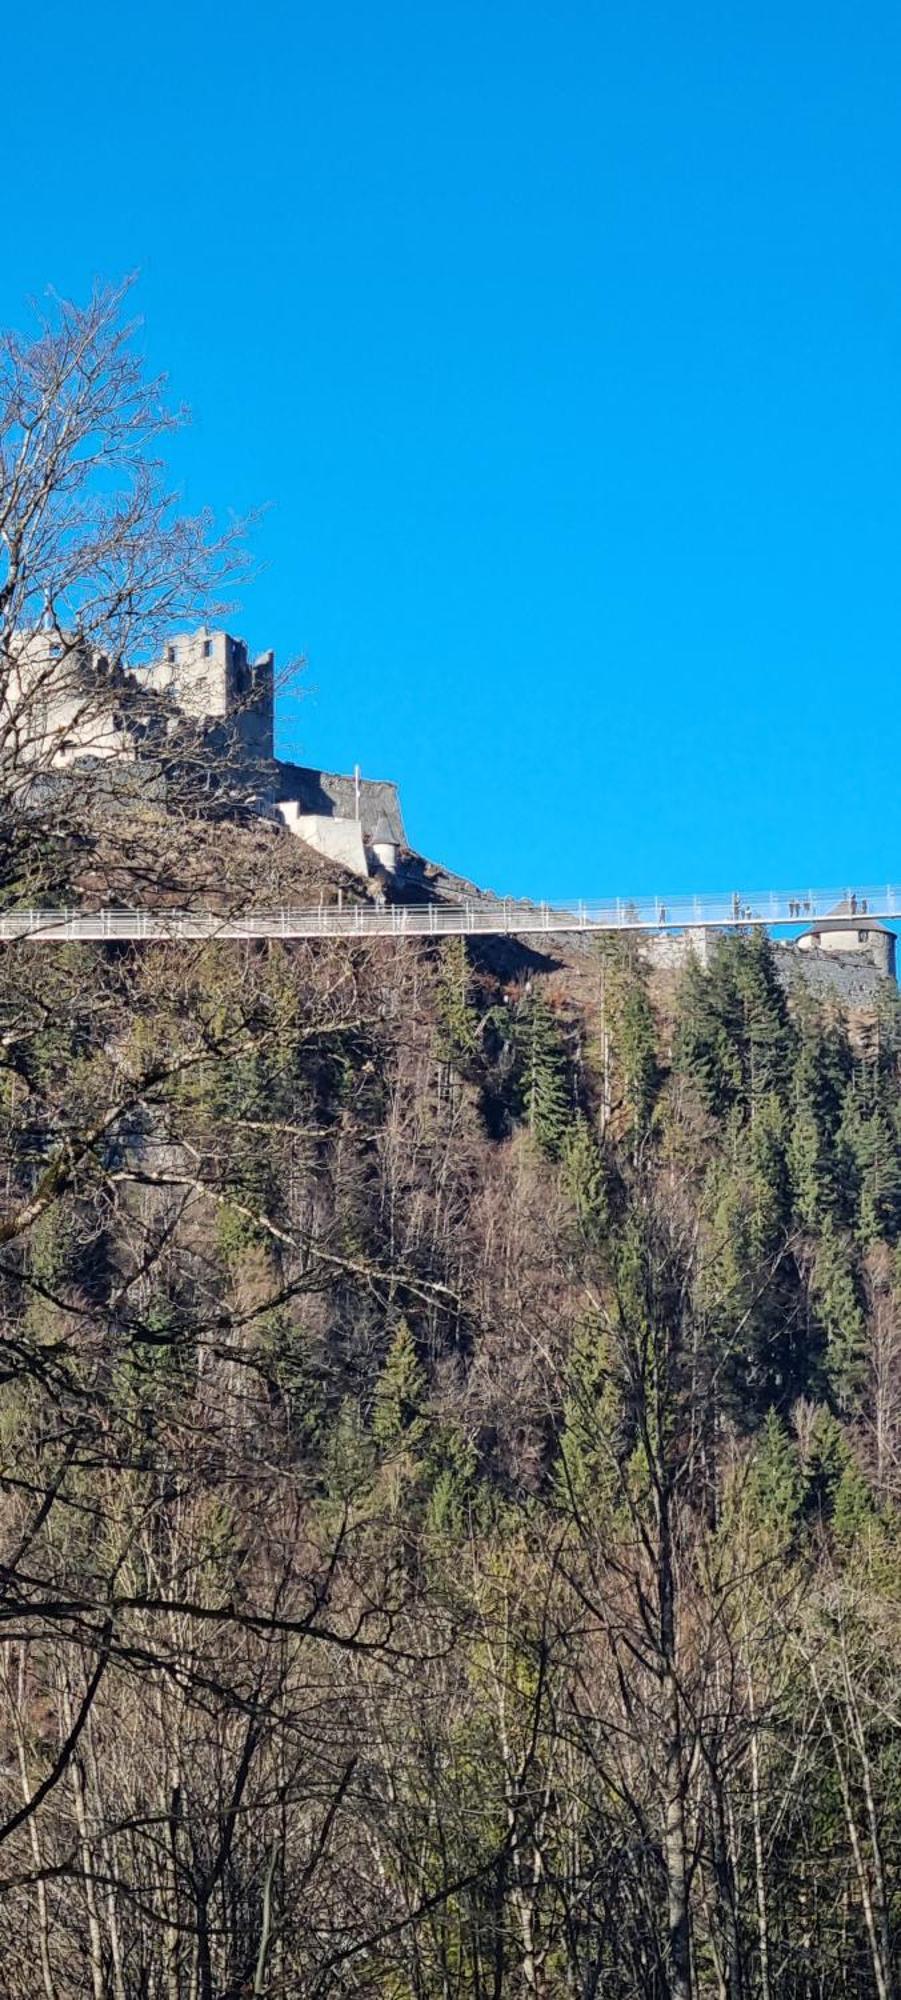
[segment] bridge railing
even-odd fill
[[[827,920],[848,924],[901,917],[901,885],[888,885],[855,889],[773,891],[682,897],[537,902],[476,896],[461,901],[406,904],[373,901],[326,903],[225,916],[209,910],[25,908],[0,911],[0,941],[28,937],[50,941],[103,941],[177,938],[189,940],[288,937],[443,936],[456,934],[515,935],[576,932],[679,932],[696,928],[731,928],[757,924],[774,929],[791,926],[801,929]]]

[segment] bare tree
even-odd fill
[[[185,415],[166,406],[164,381],[147,377],[135,345],[136,325],[123,317],[129,285],[98,289],[85,307],[57,300],[26,336],[8,331],[0,341],[0,810],[7,881],[15,881],[27,861],[48,867],[48,843],[84,826],[90,815],[86,787],[71,767],[71,753],[107,759],[130,722],[149,732],[151,746],[164,747],[172,719],[158,700],[150,702],[127,669],[151,659],[172,626],[221,614],[224,593],[244,566],[238,530],[216,533],[210,514],[183,514],[167,480],[160,449]],[[190,733],[182,727],[178,751],[191,764]]]

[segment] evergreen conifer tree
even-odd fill
[[[436,988],[437,1036],[437,1052],[440,1060],[459,1068],[471,1063],[478,1051],[479,1033],[479,1017],[470,1000],[471,975],[466,940],[461,936],[445,939],[441,951],[441,966]]]
[[[788,1250],[790,1195],[785,1154],[785,1112],[778,1096],[773,1092],[759,1103],[755,1121],[750,1124],[737,1104],[726,1124],[725,1143],[708,1170],[704,1207],[709,1219],[698,1287],[721,1387],[735,1418],[745,1426],[762,1421],[771,1404],[784,1411],[807,1386],[810,1362],[807,1320],[796,1262]]]
[[[725,1112],[738,1096],[741,1085],[741,1066],[737,1049],[724,1014],[719,990],[704,967],[694,957],[687,962],[678,986],[674,1040],[674,1061],[677,1070],[691,1078],[707,1108],[715,1114]]]
[[[760,1095],[754,1120],[746,1130],[747,1185],[750,1208],[750,1245],[752,1254],[758,1261],[775,1255],[782,1245],[791,1217],[790,1187],[786,1151],[786,1116],[780,1096],[774,1090]]]
[[[857,1071],[846,1094],[840,1133],[840,1143],[847,1167],[849,1183],[854,1192],[856,1233],[865,1247],[882,1238],[894,1243],[901,1232],[901,1147],[895,1121],[874,1091],[873,1078]]]
[[[862,1031],[850,1081],[844,1095],[840,1135],[847,1175],[856,1195],[856,1231],[864,1246],[882,1238],[893,1243],[901,1234],[901,1000],[895,988],[881,993],[873,1017]]]
[[[838,1408],[846,1412],[853,1411],[857,1405],[865,1382],[867,1357],[866,1324],[861,1288],[852,1245],[837,1229],[831,1218],[827,1217],[823,1224],[818,1242],[812,1289],[817,1314],[825,1333],[825,1366],[830,1392]]]
[[[517,1039],[520,1061],[520,1085],[525,1116],[536,1145],[548,1158],[558,1159],[572,1115],[572,1097],[567,1056],[562,1034],[554,1013],[540,994],[532,993],[522,1005],[517,1021]]]
[[[609,1339],[596,1314],[587,1314],[577,1330],[569,1361],[563,1407],[563,1426],[560,1441],[560,1459],[554,1481],[563,1510],[596,1515],[611,1505],[618,1489],[617,1462],[623,1451],[623,1402],[612,1372]]]
[[[648,1128],[660,1084],[657,1026],[648,990],[647,969],[632,940],[611,935],[596,947],[603,969],[602,1029],[606,1040],[605,1065],[612,1063],[623,1103],[628,1108],[637,1137]]]
[[[387,1455],[403,1450],[415,1454],[421,1445],[427,1428],[424,1408],[426,1397],[426,1377],[418,1358],[414,1339],[407,1321],[403,1318],[397,1327],[375,1390],[372,1420],[372,1436],[381,1452]]]
[[[354,1398],[344,1398],[327,1440],[324,1456],[324,1475],[326,1490],[330,1499],[341,1503],[358,1501],[369,1485],[373,1470],[372,1443],[366,1431],[359,1405]]]
[[[580,1112],[570,1121],[564,1136],[561,1151],[561,1170],[564,1189],[575,1209],[582,1237],[589,1243],[596,1244],[603,1240],[609,1225],[609,1203],[605,1165],[600,1149],[586,1118]]]
[[[810,1432],[807,1465],[807,1506],[821,1521],[831,1524],[841,1540],[852,1541],[877,1519],[873,1496],[840,1422],[825,1406],[820,1406],[815,1413]]]
[[[841,1541],[850,1546],[860,1543],[877,1522],[877,1511],[872,1492],[863,1473],[853,1456],[849,1451],[834,1494],[833,1509],[833,1524],[835,1532]]]
[[[787,1550],[796,1536],[802,1516],[805,1493],[805,1480],[796,1443],[782,1419],[771,1406],[767,1413],[756,1442],[747,1485],[747,1501],[752,1525],[759,1525],[776,1546]]]
[[[753,1119],[758,1107],[774,1096],[785,1103],[795,1041],[795,1032],[789,1018],[786,996],[777,973],[772,945],[764,930],[757,927],[746,940],[732,940],[735,988],[741,1012],[743,1059],[748,1107]]]
[[[633,967],[630,976],[623,983],[617,1007],[616,1049],[622,1076],[623,1094],[632,1114],[634,1125],[640,1135],[649,1125],[659,1084],[659,1068],[657,1056],[657,1031],[646,983],[641,969]]]
[[[477,1455],[473,1446],[457,1424],[439,1425],[430,1442],[428,1456],[428,1472],[430,1487],[425,1523],[432,1534],[447,1539],[458,1536],[465,1528],[467,1513],[475,1497],[477,1473]]]
[[[794,1036],[769,940],[762,930],[721,939],[708,972],[689,965],[680,986],[674,1048],[676,1067],[693,1077],[709,1110],[719,1113],[738,1103],[752,1119],[761,1103],[774,1094],[784,1101],[787,1095]]]
[[[799,1010],[799,1031],[791,1082],[791,1128],[788,1157],[795,1206],[803,1227],[815,1232],[827,1216],[842,1220],[848,1212],[837,1139],[843,1099],[851,1069],[850,1049],[843,1024],[824,1022],[819,1011],[808,1005]]]

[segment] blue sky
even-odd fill
[[[0,322],[21,322],[24,299],[51,284],[73,296],[136,267],[146,353],[196,413],[173,458],[188,503],[240,511],[271,502],[253,538],[260,568],[233,623],[255,646],[307,657],[306,699],[283,706],[280,748],[306,761],[398,778],[412,843],[492,888],[553,896],[886,880],[901,873],[895,794],[901,630],[901,14],[889,4],[535,4],[535,0],[219,5],[43,4],[4,21],[5,237]]]

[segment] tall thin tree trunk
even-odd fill
[[[105,1834],[99,1842],[106,1878],[105,1899],[115,2000],[127,2000],[124,1973],[124,1964],[116,1892],[115,1869],[115,1855]],[[91,1785],[96,1799],[101,1799],[100,1773],[94,1731],[94,1712],[89,1715],[84,1737],[86,1757],[90,1765]]]
[[[746,1661],[749,1713],[751,1724],[750,1747],[751,1795],[757,1923],[760,1966],[760,2000],[771,2000],[770,1967],[769,1926],[765,1865],[760,1804],[760,1780],[759,1749],[754,1682],[750,1662]]]
[[[826,1702],[822,1700],[818,1679],[813,1669],[814,1686],[822,1704],[822,1712],[833,1755],[842,1801],[848,1836],[856,1871],[878,2000],[894,2000],[893,1983],[890,1964],[883,1961],[880,1928],[854,1810],[851,1790],[841,1744]]]
[[[214,2000],[214,1995],[209,1923],[209,1902],[208,1895],[198,1893],[196,1905],[197,1973],[198,2000]]]
[[[79,1755],[75,1754],[70,1761],[69,1773],[71,1781],[74,1813],[78,1833],[87,1918],[93,1994],[95,2000],[106,2000],[102,1935],[94,1875],[94,1868],[88,1829],[84,1775]],[[72,1708],[68,1685],[63,1677],[60,1687],[60,1698],[64,1728],[67,1735],[71,1732],[73,1720]]]
[[[260,1938],[254,1976],[253,1991],[254,1996],[261,1996],[265,1993],[266,1983],[266,1969],[271,1931],[273,1881],[279,1853],[279,1846],[277,1838],[272,1844],[263,1886]]]
[[[667,1887],[668,1955],[671,2000],[692,2000],[689,1880],[685,1818],[685,1780],[680,1697],[676,1667],[675,1576],[670,1510],[670,1497],[664,1485],[658,1490],[658,1583],[660,1624],[661,1680],[665,1737],[664,1758],[664,1855]]]
[[[872,1769],[859,1707],[852,1682],[844,1646],[842,1650],[842,1666],[846,1700],[852,1733],[861,1769],[861,1780],[870,1838],[874,1887],[873,1902],[888,1990],[891,2000],[895,2000],[896,1986],[893,1968],[892,1945],[888,1915],[888,1904],[879,1820],[872,1780]]]
[[[49,1916],[45,1883],[42,1878],[43,1861],[39,1834],[35,1816],[31,1814],[28,1821],[29,1841],[37,1880],[35,1887],[38,1921],[39,1949],[42,1982],[46,2000],[57,2000],[50,1953]],[[19,1651],[17,1700],[14,1705],[13,1721],[16,1736],[17,1754],[23,1803],[29,1805],[32,1798],[32,1789],[28,1769],[24,1719],[25,1705],[25,1684],[26,1642],[22,1640]]]
[[[710,1781],[714,1866],[716,1879],[719,1921],[724,1935],[726,1966],[726,1989],[730,2000],[741,2000],[743,1989],[743,1975],[734,1874],[728,1828],[723,1779],[719,1771],[714,1770]]]

